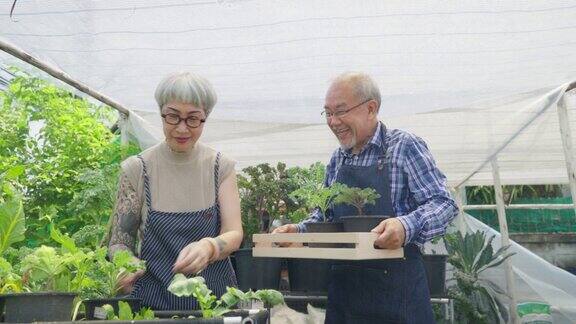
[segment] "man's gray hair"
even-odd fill
[[[171,74],[165,77],[158,85],[155,92],[155,99],[160,109],[169,102],[174,101],[193,105],[204,110],[207,117],[210,114],[217,101],[217,96],[211,84],[207,79],[195,74],[187,72],[180,72]]]
[[[374,99],[378,104],[378,108],[380,108],[381,100],[381,96],[379,88],[377,84],[368,74],[361,72],[346,72],[339,75],[334,79],[333,83],[340,83],[340,82],[349,84],[353,87],[355,91],[355,95],[361,100]]]

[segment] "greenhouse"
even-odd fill
[[[187,1],[44,1],[0,0],[0,251],[0,319],[6,322],[69,321],[94,319],[245,323],[379,323],[368,310],[357,316],[335,316],[337,262],[394,262],[413,258],[407,247],[377,249],[373,227],[348,233],[316,233],[305,220],[312,214],[330,218],[340,200],[370,214],[373,209],[346,202],[347,187],[334,186],[329,180],[333,152],[344,145],[332,124],[372,108],[385,131],[402,130],[420,139],[446,180],[443,185],[456,206],[445,233],[427,236],[425,245],[412,244],[426,271],[425,305],[433,310],[430,317],[395,319],[402,323],[576,323],[576,162],[573,144],[576,103],[576,4],[564,0],[541,2],[513,1],[280,1],[244,0]],[[200,147],[214,162],[214,171],[189,176],[152,162],[190,139],[176,137],[170,144],[166,128],[200,133]],[[229,229],[193,237],[176,229],[181,225],[158,222],[177,233],[174,238],[147,228],[164,214],[199,215],[211,223],[215,215],[231,215],[238,204],[238,222],[217,220],[217,229]],[[170,271],[182,272],[162,281],[161,302],[151,299],[133,300],[159,269],[168,266],[143,256],[160,246],[180,251],[179,239],[185,240],[187,253],[171,255]],[[372,77],[381,96],[346,103],[347,110],[334,109],[330,100],[352,71]],[[194,86],[212,84],[198,91],[199,104],[162,97],[171,90],[169,74],[192,72]],[[14,296],[58,292],[69,298],[60,318],[49,318],[58,311],[13,300]],[[138,196],[140,219],[126,238],[118,211],[131,206],[130,195],[121,192],[128,185]],[[191,257],[201,243],[211,251],[204,266],[196,269],[193,262],[180,271],[178,263]],[[274,228],[299,223],[308,233],[280,233]],[[123,279],[133,276],[136,292],[122,291]],[[162,191],[174,193],[171,213],[160,196]],[[231,189],[240,201],[221,201],[222,190]],[[363,197],[378,210],[382,191],[376,188],[377,196]],[[105,298],[114,306],[88,306],[95,298]],[[118,242],[130,248],[132,253],[114,250]],[[387,303],[385,292],[371,299]],[[431,220],[416,230],[428,231]],[[158,175],[172,179],[161,184]],[[227,279],[214,285],[219,275]],[[295,266],[304,267],[299,277]],[[406,242],[413,239],[407,229]]]

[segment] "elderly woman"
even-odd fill
[[[123,278],[121,290],[143,300],[143,305],[160,310],[198,309],[195,298],[181,298],[171,294],[166,289],[174,274],[199,275],[204,277],[209,288],[219,296],[224,293],[226,286],[236,286],[236,279],[228,256],[239,248],[243,236],[240,212],[240,204],[233,161],[199,142],[205,122],[216,102],[216,94],[208,81],[190,72],[170,75],[161,81],[156,90],[155,96],[162,117],[165,140],[146,150],[136,157],[131,157],[123,162],[109,245],[110,255],[119,250],[130,250],[137,257],[146,261],[147,267],[145,271]]]

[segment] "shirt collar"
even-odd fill
[[[382,137],[380,136],[381,132],[382,124],[381,122],[378,122],[377,127],[372,137],[369,142],[365,145],[357,155],[361,155],[369,146],[373,146],[382,148]],[[339,153],[345,157],[349,157],[353,156],[352,152],[352,148],[348,149],[345,150],[340,147],[339,149]]]

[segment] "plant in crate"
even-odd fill
[[[364,216],[364,206],[368,204],[374,205],[376,201],[381,196],[372,188],[366,188],[362,189],[357,187],[349,187],[344,184],[341,188],[340,193],[334,200],[334,204],[342,204],[342,203],[350,205],[356,208],[358,216]]]
[[[179,297],[194,297],[199,304],[202,317],[206,319],[211,318],[220,317],[233,311],[236,306],[241,302],[256,300],[263,302],[266,307],[272,307],[276,305],[284,303],[283,295],[276,290],[268,289],[244,292],[238,289],[231,287],[227,287],[227,292],[222,295],[219,300],[207,286],[203,277],[198,277],[188,278],[182,274],[176,274],[173,279],[168,288],[170,292]]]
[[[341,185],[340,193],[334,200],[334,204],[344,204],[352,206],[356,209],[357,215],[352,215],[341,217],[345,233],[346,232],[368,232],[389,216],[381,215],[375,216],[368,216],[364,215],[364,207],[369,204],[374,205],[380,196],[373,188],[367,188],[349,187],[345,185]]]
[[[461,323],[499,323],[502,319],[505,323],[509,317],[504,305],[498,297],[508,298],[504,291],[490,281],[479,277],[481,273],[491,268],[497,267],[514,254],[507,252],[509,246],[499,248],[495,253],[492,247],[493,236],[487,239],[485,233],[480,231],[463,235],[459,231],[452,234],[448,234],[444,237],[446,248],[449,254],[448,261],[454,268],[454,275],[457,285],[448,289],[448,296],[455,300],[455,306],[456,322]]]
[[[333,185],[326,187],[324,185],[316,183],[311,183],[296,190],[289,195],[294,199],[306,201],[306,204],[310,210],[316,209],[322,215],[323,223],[311,223],[307,224],[308,230],[310,232],[341,232],[341,223],[333,223],[327,222],[327,212],[332,204],[340,194],[344,187],[346,186],[339,183],[334,183]]]

